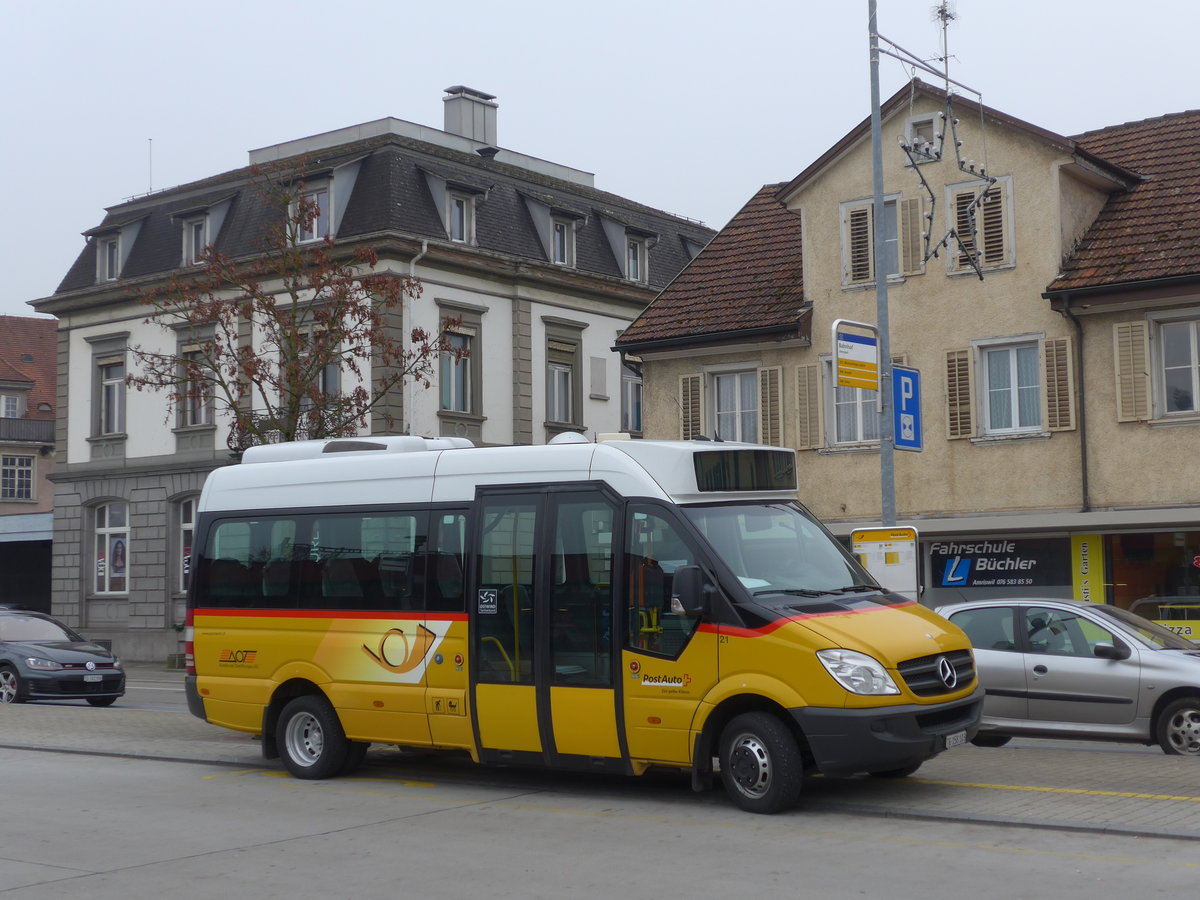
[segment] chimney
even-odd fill
[[[496,111],[498,104],[494,103],[495,96],[460,85],[456,85],[444,89],[447,96],[443,96],[445,131],[491,146],[496,146]]]

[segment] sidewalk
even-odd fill
[[[1156,748],[1108,743],[1016,740],[1004,747],[989,749],[966,746],[938,755],[907,780],[864,777],[842,779],[812,778],[806,783],[800,810],[1046,827],[1123,835],[1200,839],[1200,760],[1166,755]],[[18,704],[0,708],[0,748],[33,748],[83,754],[106,754],[278,769],[278,762],[263,760],[257,738],[210,725],[191,715],[182,705],[182,694],[171,695],[170,706],[131,705],[96,708],[81,704]],[[432,755],[397,766],[392,748],[375,746],[360,777],[412,777],[414,764],[429,781],[445,779],[449,771]],[[185,673],[156,664],[132,663],[126,669],[131,690],[140,684],[146,691],[183,691]],[[454,763],[455,778],[464,771]]]

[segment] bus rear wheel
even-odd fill
[[[747,811],[768,814],[791,808],[798,802],[803,783],[803,760],[796,738],[777,717],[764,712],[753,712],[735,716],[723,730],[720,743],[721,777],[726,790],[734,804]]]
[[[303,695],[288,702],[281,713],[276,734],[277,749],[285,768],[295,777],[308,780],[326,779],[342,772],[351,748],[335,712],[325,698]]]

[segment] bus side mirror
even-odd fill
[[[1115,644],[1107,642],[1096,643],[1093,649],[1094,656],[1102,659],[1119,660],[1128,659],[1131,655],[1131,649],[1122,643]]]
[[[682,566],[675,570],[673,577],[671,604],[672,613],[686,615],[702,615],[707,607],[707,600],[710,589],[699,566]]]

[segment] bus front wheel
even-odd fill
[[[721,776],[726,790],[734,804],[747,811],[766,814],[775,813],[793,807],[799,799],[803,783],[803,760],[796,738],[777,717],[763,712],[753,712],[735,716],[723,730],[720,745]]]
[[[309,780],[324,779],[339,774],[345,765],[350,747],[335,711],[323,697],[301,696],[288,702],[281,713],[276,733],[277,749],[285,768],[295,777]]]

